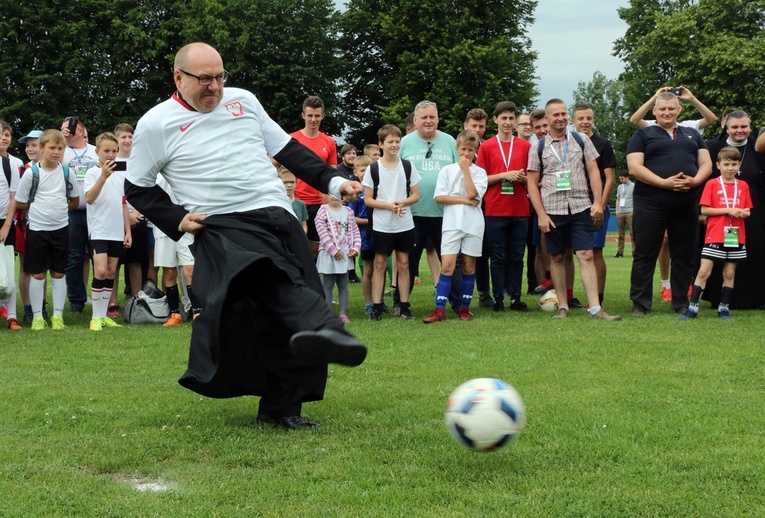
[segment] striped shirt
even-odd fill
[[[543,170],[541,177],[541,193],[542,203],[547,213],[553,215],[577,214],[587,209],[591,206],[582,149],[568,130],[562,140],[555,140],[548,134],[545,139],[545,145],[542,155]],[[556,173],[565,170],[571,170],[571,189],[558,191],[556,187]],[[584,153],[584,159],[589,162],[597,159],[599,155],[591,141],[587,135],[579,133],[585,144]],[[529,151],[528,171],[540,171],[540,163],[537,145],[531,147]]]

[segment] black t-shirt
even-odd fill
[[[665,129],[658,125],[639,129],[634,133],[626,149],[626,155],[637,152],[644,154],[644,166],[659,177],[664,178],[669,178],[681,172],[687,176],[694,177],[698,170],[698,150],[707,148],[706,144],[699,133],[693,129],[680,126],[675,127],[674,138]],[[677,192],[644,183],[638,180],[634,189],[634,195],[639,196],[664,198],[676,202],[683,200],[696,200],[700,195],[700,186],[685,192]]]

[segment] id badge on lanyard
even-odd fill
[[[511,137],[509,152],[507,156],[505,155],[503,146],[501,141],[498,135],[496,137],[498,145],[502,158],[505,169],[505,173],[509,171],[512,155],[514,144],[514,137]],[[514,195],[514,182],[507,180],[503,179],[501,183],[501,194],[506,195]]]
[[[729,217],[730,225],[724,227],[724,233],[723,246],[726,248],[738,248],[739,244],[739,227],[732,225],[732,217]],[[729,202],[726,189],[722,177],[719,178],[726,208],[733,208],[736,206],[738,195],[738,187],[737,180],[734,179],[734,190],[732,202]]]

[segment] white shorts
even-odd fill
[[[473,257],[481,257],[482,253],[482,237],[478,237],[473,235],[467,234],[461,230],[447,230],[442,232],[441,251],[441,255],[456,255],[460,253]]]
[[[193,243],[194,235],[186,233],[177,243],[167,236],[157,237],[155,241],[154,252],[154,267],[174,267],[179,266],[194,265],[194,258],[189,247]]]

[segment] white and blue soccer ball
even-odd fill
[[[490,378],[480,378],[468,381],[456,388],[449,398],[445,415],[446,426],[454,438],[468,449],[479,451],[491,451],[501,448],[518,436],[525,425],[525,408],[521,397],[514,388],[502,380]]]

